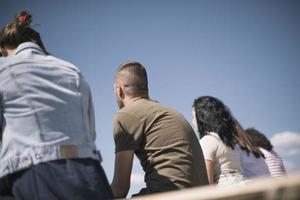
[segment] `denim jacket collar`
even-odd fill
[[[15,52],[15,55],[21,55],[29,51],[32,52],[36,52],[37,54],[41,54],[45,55],[45,52],[36,44],[32,42],[23,42],[25,43],[21,43],[17,48]]]

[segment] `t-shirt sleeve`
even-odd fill
[[[210,136],[205,136],[201,139],[200,140],[200,144],[203,152],[204,158],[205,160],[209,160],[214,161],[215,156],[217,147],[217,143],[216,139]]]
[[[115,152],[130,150],[135,150],[139,148],[143,133],[143,125],[140,121],[139,119],[132,115],[126,113],[118,112],[115,117],[113,126],[113,130],[115,145]]]

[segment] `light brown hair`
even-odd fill
[[[0,46],[1,48],[12,49],[16,49],[21,43],[28,42],[32,42],[36,44],[47,54],[49,54],[48,53],[45,48],[41,39],[40,34],[31,27],[32,17],[30,13],[26,11],[21,11],[20,13],[16,15],[15,19],[4,27],[2,29],[0,33]]]
[[[235,122],[237,134],[237,138],[236,138],[242,150],[245,150],[249,156],[250,151],[252,153],[253,153],[256,158],[261,158],[259,157],[265,158],[263,153],[260,151],[259,146],[254,143],[251,139],[249,135],[247,133],[242,127],[239,122],[236,119],[234,120]]]

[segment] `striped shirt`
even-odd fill
[[[268,167],[271,177],[279,177],[284,176],[286,175],[286,171],[282,160],[278,154],[274,151],[273,150],[269,151],[266,150],[262,148],[260,148],[265,157],[265,161]]]

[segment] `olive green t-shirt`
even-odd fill
[[[148,190],[152,192],[160,192],[173,190],[177,189],[208,184],[207,175],[202,150],[198,140],[192,128],[180,113],[157,102],[145,99],[138,99],[120,110],[115,116],[114,125],[114,138],[117,152],[129,150],[134,150],[136,155],[139,159],[145,173],[145,180]]]

